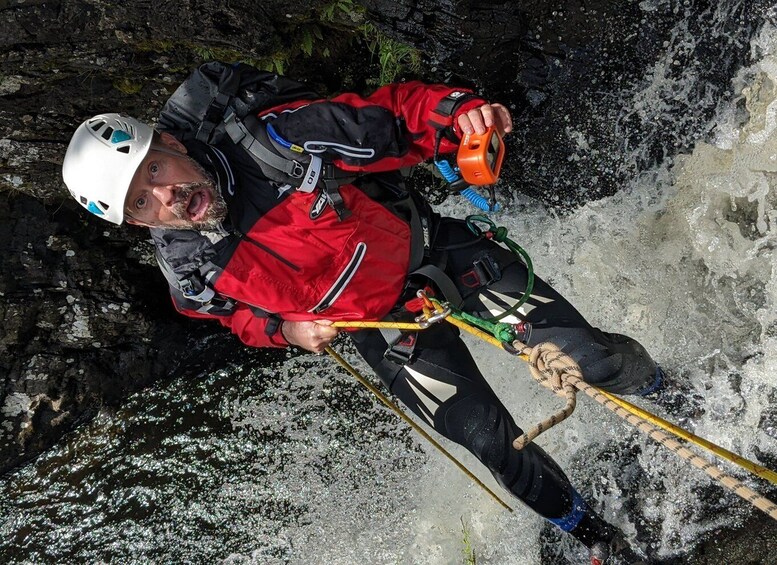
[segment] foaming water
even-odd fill
[[[180,379],[134,396],[118,413],[104,413],[35,462],[5,478],[0,495],[0,560],[11,563],[68,562],[176,562],[248,564],[323,563],[329,564],[400,563],[443,565],[463,562],[465,528],[480,564],[583,562],[581,549],[549,532],[543,521],[517,503],[510,515],[441,456],[422,443],[327,358],[289,356],[271,365],[234,367],[197,379]],[[666,44],[666,56],[651,69],[642,85],[623,95],[621,129],[641,122],[649,138],[652,124],[675,124],[677,144],[695,149],[676,158],[671,145],[657,166],[644,170],[646,146],[624,147],[620,165],[635,172],[632,182],[616,195],[562,214],[524,197],[514,196],[494,219],[531,253],[536,269],[599,328],[631,334],[645,344],[675,383],[686,385],[699,408],[682,423],[697,434],[756,461],[777,462],[777,276],[775,261],[777,142],[777,29],[767,24],[751,42],[754,64],[739,71],[707,129],[706,142],[683,138],[688,116],[677,114],[677,104],[711,95],[690,68],[676,69],[681,52],[690,52],[696,38],[681,23]],[[559,461],[585,496],[636,543],[664,556],[679,554],[718,527],[738,525],[751,511],[745,502],[712,486],[707,476],[631,429],[600,406],[582,397],[574,417],[540,437],[539,443]],[[473,352],[493,386],[524,427],[541,420],[561,403],[532,381],[525,366],[485,345],[472,343]],[[706,14],[711,29],[724,24],[742,3],[721,3]],[[500,496],[500,489],[467,452],[445,444]],[[448,202],[442,211],[461,216],[472,212],[459,202]],[[590,150],[582,132],[568,128],[582,155]],[[338,346],[366,373],[345,342]],[[756,489],[765,486],[736,472]],[[643,2],[646,13],[662,2]]]
[[[752,42],[755,64],[741,71],[732,82],[736,96],[718,109],[711,141],[696,143],[692,153],[670,160],[638,177],[626,190],[611,198],[586,204],[563,217],[532,202],[516,199],[510,219],[500,218],[531,251],[538,273],[551,282],[594,323],[606,330],[623,332],[638,338],[665,368],[672,382],[690,385],[686,398],[695,398],[699,410],[681,423],[695,433],[748,458],[773,466],[777,459],[777,437],[774,426],[777,384],[775,334],[775,239],[777,164],[777,32],[768,24]],[[539,440],[579,481],[579,486],[596,500],[602,512],[638,540],[650,539],[651,549],[661,555],[676,555],[711,531],[740,521],[752,510],[740,498],[711,487],[708,477],[664,449],[631,432],[613,416],[585,401],[572,420]],[[521,423],[537,422],[534,404],[544,405],[540,413],[548,414],[553,401],[532,394],[527,408],[522,388],[511,393]],[[631,463],[621,455],[598,457],[597,452],[626,451],[627,444],[638,446],[637,458]],[[721,466],[763,492],[768,485],[726,465]],[[629,437],[626,445],[612,446],[622,437]],[[505,374],[501,366],[491,366],[492,373]],[[480,362],[488,366],[490,356],[483,354]],[[641,401],[644,407],[665,413]]]

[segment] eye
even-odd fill
[[[144,208],[147,203],[147,199],[146,196],[139,196],[135,201],[135,208],[138,210]]]
[[[151,162],[149,165],[149,172],[153,178],[157,173],[158,174],[160,168],[157,162]]]

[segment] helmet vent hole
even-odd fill
[[[82,205],[86,206],[88,205],[88,201],[85,197],[81,196],[79,199]]]
[[[102,133],[101,135],[103,139],[108,140],[110,139],[113,133],[114,129],[110,127],[107,127]]]
[[[107,211],[110,207],[109,205],[101,201],[98,201],[98,203],[103,209]]]
[[[93,131],[98,131],[101,127],[105,125],[106,122],[105,122],[101,120],[97,120],[90,126]]]
[[[130,153],[130,147],[129,145],[125,145],[125,146],[117,148],[116,150],[123,153],[128,154]]]
[[[118,122],[121,127],[133,137],[135,137],[135,132],[134,127],[130,124],[126,122]]]

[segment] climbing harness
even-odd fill
[[[406,331],[422,331],[437,323],[445,321],[527,362],[533,377],[541,384],[566,400],[564,408],[542,421],[514,440],[513,448],[521,450],[542,433],[567,418],[576,407],[576,391],[583,392],[662,445],[666,447],[772,518],[777,520],[777,504],[754,491],[738,480],[720,470],[714,463],[697,455],[674,437],[687,441],[745,469],[759,477],[777,485],[777,473],[724,449],[630,403],[585,382],[578,363],[552,343],[544,342],[531,347],[516,338],[522,331],[519,325],[487,320],[465,313],[428,295],[424,290],[418,290],[418,296],[422,304],[422,313],[412,322],[352,321],[335,322],[332,326],[342,328],[390,328]],[[502,501],[404,414],[397,406],[391,403],[328,346],[327,352],[401,417],[428,439],[472,479],[504,506]]]
[[[499,243],[502,243],[524,262],[527,269],[527,279],[526,288],[521,297],[516,303],[499,315],[484,320],[493,322],[505,318],[515,313],[530,297],[534,287],[534,271],[532,262],[528,253],[519,245],[508,237],[508,230],[504,227],[497,227],[491,219],[483,215],[470,215],[465,220],[467,226],[474,235],[479,236],[483,236]],[[476,224],[479,222],[487,225],[488,229],[484,231]]]

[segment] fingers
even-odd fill
[[[470,134],[474,133],[481,134],[485,133],[486,129],[493,126],[502,134],[512,132],[512,120],[509,110],[502,104],[497,103],[493,104],[485,104],[477,108],[474,108],[465,113],[460,115],[457,121],[460,130],[462,134]]]
[[[494,123],[499,130],[504,134],[512,132],[512,118],[509,110],[504,105],[497,103],[491,105],[494,112]]]
[[[331,321],[325,325],[317,322],[313,322],[312,336],[311,337],[309,350],[318,353],[323,352],[330,344],[338,334],[339,330],[336,328],[331,327]]]
[[[289,343],[298,346],[315,353],[322,353],[338,334],[339,330],[331,326],[332,322],[327,320],[319,320],[317,321],[304,321],[300,322],[284,321],[281,329],[284,336]]]

